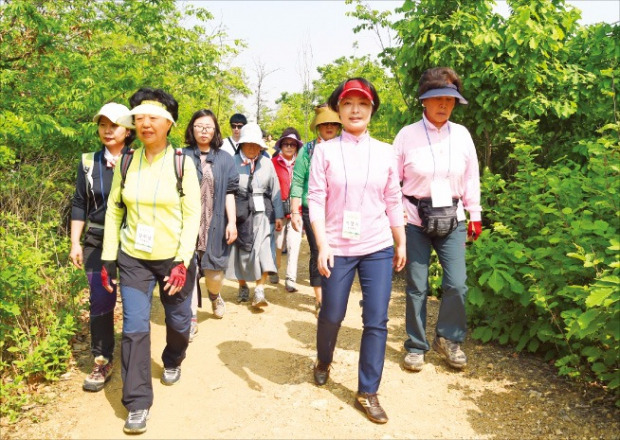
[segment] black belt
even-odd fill
[[[411,195],[407,195],[403,194],[404,197],[411,203],[417,207],[418,207],[420,201],[421,200]],[[456,198],[457,199],[453,198],[452,201],[454,206],[458,206],[457,205],[460,199]]]

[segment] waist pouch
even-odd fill
[[[458,224],[457,213],[457,208],[459,199],[452,199],[452,206],[442,207],[432,207],[432,198],[426,198],[418,199],[412,196],[404,196],[417,207],[419,217],[422,223],[423,231],[430,237],[435,238],[444,238],[457,228]]]
[[[238,235],[236,242],[236,245],[243,250],[247,252],[251,251],[254,242],[253,231],[253,205],[251,197],[247,194],[240,194],[238,193],[235,198],[236,210],[236,224]]]
[[[284,216],[287,216],[291,214],[291,204],[290,197],[285,200],[282,201],[283,206]]]

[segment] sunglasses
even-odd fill
[[[297,143],[281,143],[281,147],[288,147],[295,148],[297,147]]]
[[[234,129],[240,129],[245,125],[243,124],[231,124],[231,128]]]

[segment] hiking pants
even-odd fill
[[[84,265],[90,289],[90,316],[91,352],[94,357],[101,356],[105,357],[109,362],[113,362],[115,340],[114,335],[114,309],[117,297],[117,289],[115,285],[112,293],[108,292],[101,284],[101,270],[102,266],[101,257],[102,251],[103,229],[89,228],[84,237],[83,249]]]
[[[466,334],[466,319],[465,300],[467,291],[466,280],[465,252],[466,230],[465,222],[459,222],[457,228],[444,238],[429,238],[418,225],[407,224],[405,229],[406,233],[407,263],[406,267],[407,275],[406,300],[406,329],[408,337],[404,344],[406,351],[414,353],[424,353],[430,349],[426,336],[427,295],[429,290],[428,277],[431,252],[431,248],[435,249],[443,270],[442,285],[442,296],[436,328],[436,334],[449,340],[460,343],[464,341]]]
[[[362,292],[361,300],[363,328],[358,369],[358,391],[365,393],[376,393],[381,380],[385,357],[387,335],[388,307],[391,296],[393,247],[389,247],[367,255],[350,257],[335,256],[330,278],[322,277],[322,307],[319,314],[317,329],[317,357],[324,364],[331,364],[339,330],[346,313],[351,287],[357,270]]]
[[[196,277],[196,265],[193,259],[188,269],[185,285],[181,291],[172,296],[163,290],[165,284],[163,278],[169,275],[173,259],[151,261],[133,258],[120,251],[118,262],[120,276],[121,294],[123,302],[123,331],[121,348],[123,391],[122,403],[130,411],[151,408],[153,401],[151,366],[150,316],[153,293],[156,283],[159,285],[160,299],[165,310],[166,344],[162,354],[163,368],[171,368],[179,366],[185,357],[188,345],[191,319],[191,297]]]
[[[310,250],[309,269],[309,273],[310,285],[313,287],[321,286],[321,276],[318,269],[318,248],[316,238],[310,222],[309,213],[309,208],[302,206],[302,218],[303,224]]]

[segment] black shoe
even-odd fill
[[[355,407],[365,412],[368,419],[375,423],[383,424],[387,422],[388,418],[385,412],[379,403],[378,398],[376,393],[357,393]]]
[[[317,360],[314,367],[313,372],[315,384],[319,386],[325,385],[329,377],[330,364],[324,364],[320,361]]]

